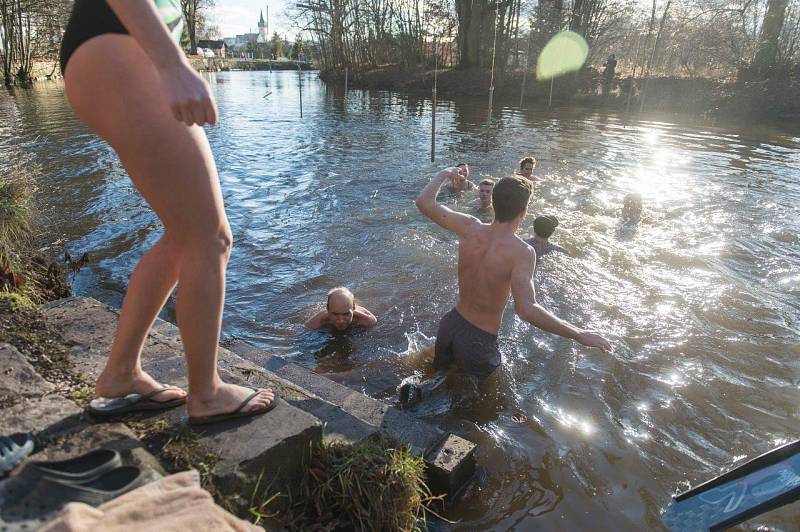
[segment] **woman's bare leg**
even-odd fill
[[[158,72],[136,42],[130,36],[107,34],[91,39],[78,48],[69,62],[65,79],[67,95],[78,116],[113,146],[137,188],[165,225],[165,235],[142,260],[135,270],[121,313],[120,324],[108,363],[97,383],[98,393],[107,396],[118,396],[133,392],[144,393],[159,386],[140,366],[141,348],[149,328],[178,279],[177,318],[186,353],[189,382],[188,411],[191,416],[213,415],[233,410],[251,393],[250,389],[223,383],[218,375],[216,358],[225,288],[225,272],[231,244],[230,229],[225,214],[215,166],[203,129],[197,126],[188,127],[174,119],[162,94]],[[272,391],[265,390],[249,404],[246,411],[262,409],[273,400]],[[182,392],[164,392],[160,400],[173,399]]]

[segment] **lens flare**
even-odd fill
[[[537,63],[537,80],[549,80],[571,72],[579,71],[587,59],[589,50],[589,46],[583,37],[577,33],[570,31],[562,31],[552,37],[540,54]]]

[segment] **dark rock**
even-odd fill
[[[22,402],[0,411],[0,434],[10,434],[16,432],[32,432],[37,434],[42,438],[57,437],[66,433],[79,431],[86,427],[87,423],[81,419],[81,409],[72,401],[56,395],[48,395],[40,398],[27,398]]]
[[[13,345],[2,343],[0,347],[0,405],[9,404],[14,404],[25,398],[40,397],[52,391],[56,387],[42,378],[24,356]]]

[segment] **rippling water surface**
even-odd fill
[[[554,214],[562,221],[553,238],[573,254],[544,256],[536,276],[539,300],[552,311],[578,324],[606,331],[613,338],[614,354],[604,354],[531,328],[508,309],[500,332],[503,368],[474,396],[422,407],[415,413],[479,443],[483,479],[446,513],[466,529],[562,530],[659,528],[659,515],[673,493],[747,458],[798,437],[800,410],[800,217],[800,137],[768,130],[724,129],[662,121],[625,122],[618,114],[575,109],[497,107],[487,128],[485,99],[442,101],[437,109],[438,165],[429,164],[430,100],[392,93],[351,91],[344,100],[341,88],[326,87],[311,73],[222,73],[209,77],[222,114],[219,126],[207,130],[217,162],[235,240],[223,334],[282,354],[333,379],[391,402],[402,377],[425,369],[425,357],[440,316],[455,304],[456,241],[417,213],[412,199],[439,166],[463,160],[471,164],[473,178],[508,175],[522,154],[536,155],[540,180],[522,233],[529,234],[535,214]],[[35,154],[45,169],[37,198],[48,223],[42,242],[57,250],[90,251],[93,263],[74,277],[76,291],[119,306],[127,278],[138,258],[160,235],[159,223],[131,186],[113,152],[76,120],[64,101],[62,85],[50,83],[0,97],[0,168],[14,143]],[[376,329],[341,338],[303,330],[302,324],[332,286],[346,283],[381,319]],[[647,218],[637,228],[621,227],[615,213],[627,191],[642,192]],[[800,529],[797,504],[751,521],[748,528]],[[467,197],[446,199],[467,210]],[[298,80],[303,86],[303,119],[298,96]]]

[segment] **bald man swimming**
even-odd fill
[[[329,291],[327,296],[326,309],[318,312],[305,323],[305,327],[316,330],[326,328],[336,331],[344,331],[354,326],[371,327],[377,324],[377,319],[370,311],[356,303],[353,293],[345,287],[338,287]]]

